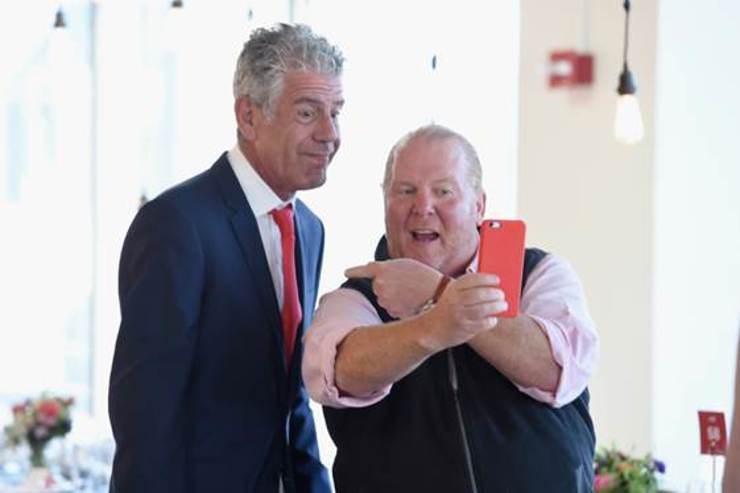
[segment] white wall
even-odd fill
[[[740,4],[730,0],[695,3],[683,1],[662,1],[658,10],[657,65],[655,111],[655,205],[653,353],[654,395],[655,410],[652,420],[656,453],[666,459],[679,486],[693,479],[710,477],[710,459],[697,456],[699,445],[697,409],[726,411],[729,425],[736,351],[740,321],[740,139],[740,66],[736,63],[740,37]]]
[[[456,1],[454,9],[447,2],[429,3],[422,0],[402,2],[388,0],[360,4],[330,0],[315,0],[296,10],[297,21],[308,23],[340,45],[347,59],[344,80],[346,104],[341,119],[343,145],[330,168],[327,184],[320,189],[301,194],[322,217],[327,227],[327,241],[321,291],[333,290],[344,278],[345,267],[370,260],[377,240],[384,230],[381,184],[388,149],[405,133],[432,120],[457,130],[467,136],[479,151],[484,170],[484,186],[488,193],[488,212],[507,216],[514,215],[516,194],[518,59],[518,3],[512,0],[497,3],[496,8],[470,0]],[[430,61],[435,52],[438,57],[437,71],[433,75]]]

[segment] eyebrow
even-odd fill
[[[306,103],[318,106],[324,105],[324,101],[319,99],[307,96],[303,96],[294,100],[292,104],[301,104]],[[333,107],[343,107],[346,100],[343,99],[335,101],[331,103]]]

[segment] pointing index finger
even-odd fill
[[[375,271],[375,262],[370,262],[366,264],[361,266],[351,267],[345,270],[344,275],[349,278],[374,278],[376,274]]]

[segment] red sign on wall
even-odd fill
[[[549,85],[551,88],[590,85],[593,81],[593,74],[594,58],[592,54],[584,53],[579,53],[573,50],[562,50],[550,52],[549,68],[550,72],[549,77]]]
[[[720,412],[706,411],[698,411],[700,428],[701,454],[710,455],[725,455],[727,441],[727,437],[724,413]]]

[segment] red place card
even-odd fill
[[[700,428],[701,454],[708,455],[725,455],[727,442],[727,437],[724,413],[720,412],[706,411],[698,411]]]

